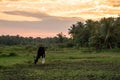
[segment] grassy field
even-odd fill
[[[45,64],[41,64],[41,60],[40,58],[38,64],[33,64],[34,57],[36,54],[36,48],[27,47],[19,46],[6,46],[4,47],[0,47],[0,80],[120,80],[120,53],[119,49],[106,50],[99,52],[94,51],[90,51],[86,49],[65,49],[67,48],[61,49],[48,49],[46,55],[46,62]]]

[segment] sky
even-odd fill
[[[19,35],[25,37],[30,37],[28,36],[37,37],[43,37],[41,38],[48,37],[53,37],[57,34],[61,32],[67,36],[69,36],[68,34],[68,30],[72,24],[76,23],[78,21],[84,21],[88,19],[97,20],[104,17],[118,17],[120,14],[120,0],[0,0],[0,35]]]

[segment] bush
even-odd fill
[[[12,52],[8,54],[0,54],[0,57],[6,57],[17,56],[17,54]]]
[[[0,53],[1,54],[2,54],[1,50]]]
[[[7,55],[9,56],[17,56],[17,54],[12,52]]]
[[[8,55],[4,54],[0,54],[0,57],[6,57]]]

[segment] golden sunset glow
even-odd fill
[[[51,24],[58,24],[58,23],[55,22],[58,21],[58,22],[63,20],[65,22],[67,22],[62,28],[66,26],[68,27],[64,29],[66,29],[68,28],[71,23],[72,25],[75,21],[79,21],[79,20],[83,21],[88,19],[99,20],[100,18],[107,17],[118,17],[120,14],[120,0],[0,0],[0,20],[3,21],[10,21],[9,24],[12,21],[14,21],[18,22],[18,26],[20,23],[20,21],[34,22],[37,23],[38,24],[34,24],[34,26],[42,26],[44,27],[43,23],[46,21],[48,21],[48,24],[47,22],[45,23],[49,25],[48,26],[51,26]],[[66,34],[65,30],[62,29],[62,30],[58,32],[65,32]],[[53,20],[53,22],[51,23],[49,23],[49,20]],[[6,25],[0,25],[0,28],[4,26]],[[49,27],[45,29],[48,30],[48,28],[53,29]],[[39,25],[37,22],[41,22]],[[43,32],[46,30],[39,29],[42,30]],[[57,33],[56,31],[53,33]],[[65,18],[67,20],[64,20]],[[62,23],[62,22],[59,24],[59,25]],[[26,23],[25,23],[26,25],[28,24]],[[44,25],[46,26],[48,25]],[[58,27],[57,25],[56,27]],[[22,26],[21,28],[23,28]],[[34,28],[33,26],[32,28]],[[2,34],[1,32],[0,34]]]

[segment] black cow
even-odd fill
[[[39,58],[42,57],[42,64],[46,63],[45,62],[45,47],[41,46],[38,48],[37,55],[35,58],[34,63],[35,65],[37,63]]]

